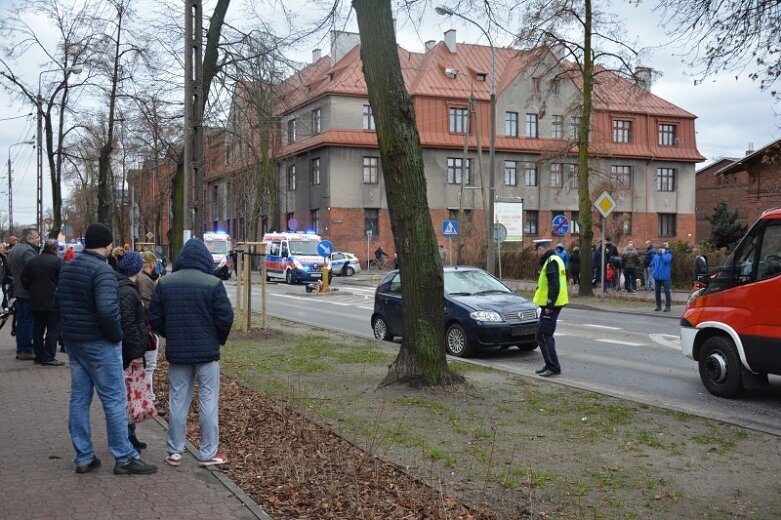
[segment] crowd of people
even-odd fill
[[[194,238],[187,241],[176,259],[171,274],[161,278],[159,259],[152,253],[131,251],[129,246],[113,248],[114,239],[111,230],[103,224],[91,224],[84,235],[84,250],[79,254],[59,256],[59,242],[53,238],[42,242],[36,229],[25,229],[20,240],[10,236],[8,244],[0,247],[0,277],[3,289],[3,312],[15,311],[16,359],[49,368],[66,365],[56,357],[58,342],[68,357],[71,380],[69,423],[76,473],[85,474],[101,466],[91,439],[90,406],[95,392],[100,399],[106,420],[108,448],[115,460],[114,474],[152,474],[158,468],[141,460],[139,452],[148,446],[137,437],[135,424],[128,412],[127,370],[142,368],[150,400],[159,408],[154,392],[153,374],[157,366],[160,338],[165,336],[169,386],[169,429],[167,435],[167,464],[180,466],[184,449],[187,417],[197,379],[201,430],[200,465],[226,464],[227,458],[219,449],[219,416],[220,348],[226,341],[233,322],[233,311],[222,282],[212,275],[212,258],[202,240]]]

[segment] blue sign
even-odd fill
[[[288,229],[292,231],[296,231],[298,228],[299,224],[297,220],[298,219],[292,218],[288,220]]]
[[[565,235],[569,229],[569,222],[567,218],[563,215],[557,215],[552,222],[552,234],[559,236]]]
[[[444,237],[458,236],[458,220],[447,220],[442,222],[442,232]]]
[[[323,240],[318,243],[317,247],[317,251],[319,255],[324,257],[329,258],[333,252],[333,246],[331,242],[326,240]]]

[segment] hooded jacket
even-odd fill
[[[116,273],[119,295],[119,300],[123,333],[122,347],[123,367],[127,368],[132,360],[143,357],[146,351],[148,340],[145,317],[145,312],[135,283],[126,276],[120,273]]]
[[[170,364],[192,364],[212,362],[220,360],[220,346],[227,340],[234,318],[232,308],[222,281],[212,274],[213,262],[211,255],[201,240],[194,238],[187,241],[175,260],[172,274],[160,278],[155,290],[148,310],[150,322],[154,331],[166,338],[166,357]]]

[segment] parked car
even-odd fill
[[[351,276],[361,271],[360,262],[356,256],[350,253],[342,252],[334,252],[331,256],[331,269],[335,276]]]
[[[460,357],[467,357],[485,348],[516,346],[521,350],[530,351],[537,347],[536,334],[539,317],[537,306],[514,292],[486,271],[473,267],[454,266],[444,268],[445,336],[445,347],[448,353]],[[375,338],[390,341],[402,334],[402,311],[401,278],[398,269],[387,274],[376,290],[374,310],[370,321]]]

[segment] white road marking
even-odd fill
[[[604,343],[608,343],[613,344],[625,346],[645,346],[641,343],[636,343],[619,340],[604,339],[600,338],[601,339],[596,339],[595,341]]]
[[[679,335],[665,334],[649,334],[650,339],[656,343],[663,346],[676,350],[681,350],[681,344]]]
[[[600,325],[594,324],[584,324],[584,326],[595,328],[605,329],[610,330],[621,330],[621,328],[617,327]]]

